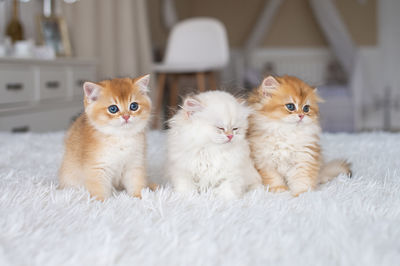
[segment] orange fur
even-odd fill
[[[317,95],[316,90],[298,78],[290,76],[276,77],[269,77],[265,78],[262,84],[251,93],[248,99],[249,104],[255,111],[250,117],[248,137],[254,162],[257,169],[262,177],[263,183],[272,191],[282,191],[289,188],[294,196],[313,189],[321,182],[320,171],[322,164],[322,159],[319,141],[320,128],[319,123],[319,112],[318,103],[323,100]],[[344,166],[338,171],[324,171],[337,176],[343,172]],[[291,110],[286,106],[290,103],[294,104],[296,109]],[[309,106],[309,110],[304,109],[305,105]],[[324,176],[324,180],[333,179]]]
[[[310,102],[310,112],[306,113],[302,112],[302,110],[297,110],[293,113],[300,114],[304,114],[311,118],[316,122],[318,122],[319,112],[318,102],[324,101],[316,94],[314,87],[313,88],[298,78],[290,76],[284,76],[280,77],[275,77],[275,79],[279,84],[279,89],[267,89],[267,93],[271,96],[266,98],[265,91],[260,87],[255,89],[250,95],[248,99],[249,104],[255,108],[260,113],[272,119],[279,120],[284,116],[290,113],[285,107],[284,105],[292,101],[290,97],[299,105],[303,105],[308,99]]]
[[[147,185],[145,169],[145,127],[150,116],[151,102],[147,94],[138,83],[144,79],[148,80],[148,76],[135,79],[128,78],[107,80],[88,84],[97,89],[100,93],[95,97],[90,98],[86,93],[84,101],[85,111],[72,125],[67,133],[65,140],[65,152],[62,164],[59,171],[59,178],[60,188],[84,186],[95,199],[104,200],[112,194],[113,187],[124,187],[131,196],[140,197],[140,191]],[[108,111],[108,107],[114,104],[118,105],[120,112],[113,114]],[[137,102],[140,106],[136,112],[129,109],[131,102]],[[131,120],[125,124],[120,122],[122,115],[129,115]]]
[[[151,183],[147,186],[151,189],[150,190],[154,191],[158,189],[160,187],[158,185],[154,183]]]

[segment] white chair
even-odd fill
[[[176,107],[178,100],[178,84],[180,76],[190,74],[196,76],[198,90],[203,92],[206,88],[206,75],[209,79],[213,90],[217,87],[214,71],[220,70],[226,66],[229,60],[229,49],[226,30],[223,24],[216,19],[203,17],[201,18],[191,18],[178,23],[174,26],[169,36],[164,61],[160,64],[153,64],[153,71],[158,74],[158,82],[155,112],[154,127],[158,126],[158,120],[160,113],[164,96],[164,88],[166,84],[167,75],[172,77],[172,83],[170,88],[169,107]]]

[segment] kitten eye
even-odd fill
[[[285,105],[288,110],[290,111],[294,111],[296,108],[294,104],[293,103],[289,103]]]
[[[309,112],[310,106],[309,105],[305,105],[303,108],[303,110],[305,113]]]
[[[119,109],[116,105],[112,105],[108,107],[108,111],[113,114],[117,113],[119,110]]]
[[[233,131],[237,131],[239,129],[237,128],[233,128]]]
[[[225,129],[221,127],[217,127],[219,130],[224,131]]]
[[[130,110],[135,111],[137,111],[139,107],[139,104],[136,102],[132,102],[130,105]]]

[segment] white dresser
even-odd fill
[[[70,58],[51,60],[21,59],[11,58],[0,58],[0,131],[22,132],[26,132],[30,131],[39,132],[61,130],[68,128],[73,119],[83,111],[83,94],[82,85],[84,81],[96,81],[96,66],[95,61]]]

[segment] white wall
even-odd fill
[[[264,69],[267,62],[272,64],[277,75],[284,75],[286,74],[296,76],[302,79],[308,83],[316,86],[325,84],[327,66],[333,58],[332,52],[327,48],[269,48],[271,49],[261,48],[263,49],[258,49],[252,54],[251,61],[251,66],[261,70]]]

